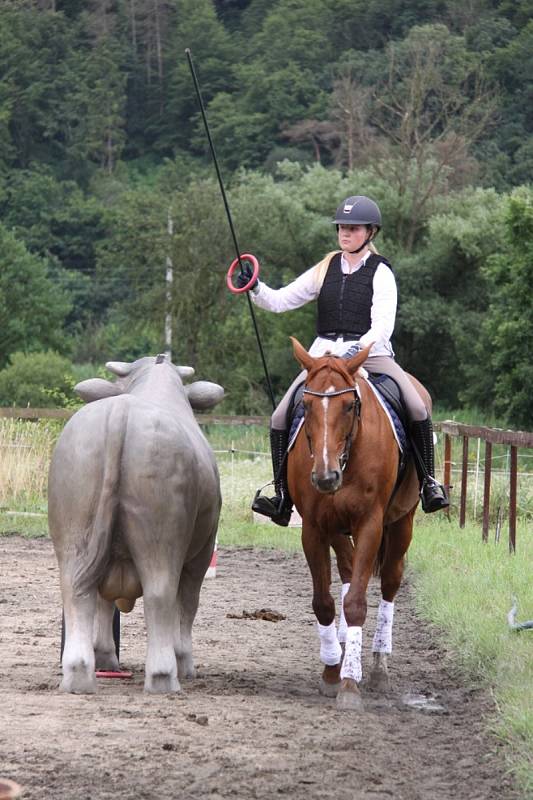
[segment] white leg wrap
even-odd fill
[[[362,645],[362,627],[358,626],[349,626],[347,629],[347,634],[344,657],[340,674],[341,679],[348,678],[352,679],[359,683],[362,678],[362,665],[361,661]]]
[[[347,624],[344,612],[344,598],[348,591],[350,587],[350,583],[346,583],[341,585],[340,608],[340,612],[338,632],[338,638],[339,642],[344,643],[346,640],[347,628]]]
[[[337,637],[336,627],[334,622],[327,626],[324,626],[317,622],[317,627],[320,639],[320,658],[323,663],[328,666],[333,666],[340,663],[342,656],[342,650]]]
[[[376,630],[374,635],[372,651],[376,653],[388,654],[392,653],[392,630],[394,610],[394,602],[388,602],[382,599],[379,606],[378,610]]]

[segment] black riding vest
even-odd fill
[[[341,253],[336,253],[331,259],[317,301],[317,332],[319,336],[333,333],[340,334],[348,332],[355,334],[353,338],[359,338],[371,328],[371,311],[373,296],[373,279],[378,265],[382,262],[392,270],[390,263],[380,255],[371,254],[361,268],[350,274],[343,274],[341,267]]]

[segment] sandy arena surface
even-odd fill
[[[364,691],[365,711],[354,714],[336,711],[334,700],[321,697],[317,690],[320,667],[307,567],[301,554],[246,550],[219,550],[217,577],[205,581],[195,628],[195,660],[200,674],[179,695],[150,696],[143,693],[145,635],[141,602],[130,615],[122,615],[121,663],[135,674],[130,682],[99,680],[97,696],[69,696],[58,691],[61,605],[56,562],[50,541],[0,537],[0,777],[8,777],[25,786],[24,798],[39,800],[155,800],[201,798],[277,798],[345,800],[508,800],[519,797],[506,774],[500,745],[484,732],[484,721],[494,708],[486,692],[463,684],[425,624],[415,615],[408,585],[398,595],[395,623],[395,656],[391,666],[392,690],[386,697]],[[378,599],[377,584],[372,584],[364,640],[364,665],[369,666],[371,641]],[[266,607],[287,617],[279,622],[227,617]],[[409,707],[401,700],[407,695],[422,695],[440,707],[432,712]]]

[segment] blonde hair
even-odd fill
[[[330,252],[319,262],[314,266],[314,273],[315,283],[317,290],[320,290],[322,286],[330,263],[333,256],[343,251],[336,250]],[[372,242],[368,244],[368,249],[374,254],[379,255],[378,250]]]

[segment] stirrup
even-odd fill
[[[269,498],[260,494],[261,488],[256,492],[252,506],[252,510],[257,513],[269,517],[275,523],[281,526],[285,527],[289,524],[292,512],[292,503],[287,504],[286,498],[277,494],[273,497]]]
[[[431,476],[428,476],[423,479],[420,495],[423,511],[426,513],[432,513],[449,507],[449,500],[443,487]]]

